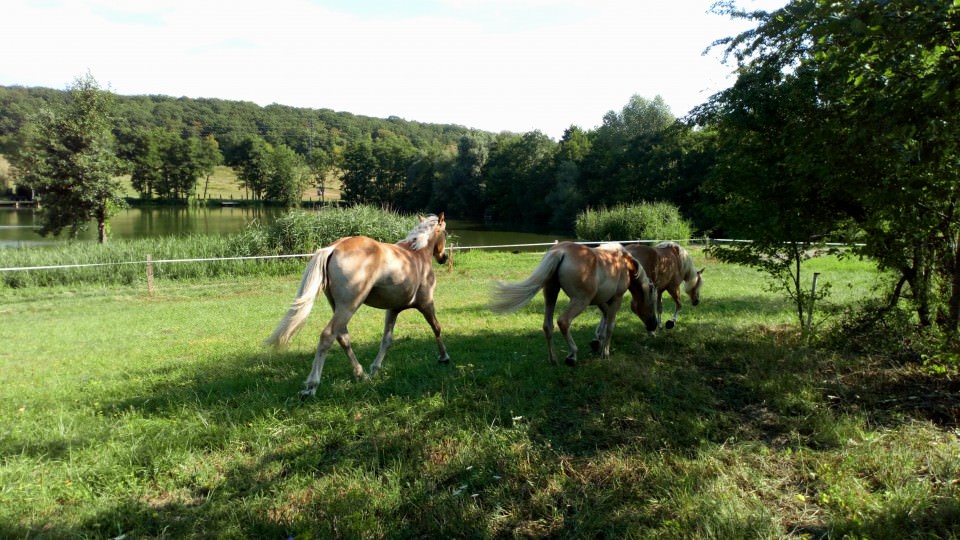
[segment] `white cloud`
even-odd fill
[[[352,11],[338,11],[308,0],[244,0],[228,3],[193,0],[167,0],[144,4],[122,0],[38,2],[11,0],[4,6],[6,42],[19,44],[17,53],[6,55],[0,66],[0,84],[63,88],[88,70],[104,85],[121,94],[155,94],[232,99],[347,111],[356,114],[384,117],[394,115],[417,121],[455,123],[493,131],[539,129],[556,138],[572,123],[589,129],[600,123],[606,110],[619,110],[634,93],[650,98],[660,94],[679,116],[731,82],[716,56],[700,56],[707,44],[744,28],[707,12],[711,0],[656,1],[584,0],[445,0],[410,3],[410,16],[371,17],[362,11],[377,8],[361,1]]]

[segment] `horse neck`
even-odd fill
[[[689,254],[685,253],[681,255],[681,265],[680,272],[685,285],[685,289],[689,291],[695,287],[697,283],[698,275],[695,267]]]
[[[437,237],[432,237],[431,240],[426,243],[426,245],[418,249],[414,249],[412,240],[406,239],[396,243],[396,245],[403,248],[416,257],[428,261],[433,255],[433,251],[438,241]]]

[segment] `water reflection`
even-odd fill
[[[277,207],[178,207],[130,208],[123,211],[110,221],[110,239],[123,239],[186,235],[227,235],[239,232],[253,222],[269,224],[285,213],[285,209]],[[569,239],[569,236],[526,232],[492,230],[479,224],[457,220],[448,220],[448,228],[451,242],[458,246],[489,246],[551,243],[557,240]],[[41,237],[37,232],[37,217],[35,209],[22,209],[2,208],[0,212],[0,247],[14,247],[39,244],[46,244],[66,240],[66,234],[59,237]],[[96,225],[92,225],[78,237],[82,240],[96,241]],[[511,251],[525,249],[512,247]],[[529,249],[544,249],[542,246]]]

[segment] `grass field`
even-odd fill
[[[540,254],[456,253],[453,271],[438,267],[437,309],[453,363],[438,366],[432,333],[415,311],[402,314],[383,371],[370,382],[354,383],[342,351],[331,351],[316,398],[302,402],[296,399],[329,309],[322,301],[290,348],[278,353],[260,347],[293,298],[299,276],[160,283],[152,298],[141,284],[120,288],[78,287],[0,291],[0,538],[495,538],[956,538],[960,529],[960,454],[956,402],[929,398],[955,388],[911,364],[843,354],[800,344],[789,305],[767,291],[754,271],[707,261],[702,305],[684,309],[677,329],[650,338],[624,308],[616,330],[613,357],[603,360],[584,355],[576,368],[546,363],[540,296],[518,313],[497,317],[484,309],[491,280],[526,278]],[[818,314],[819,332],[826,332],[844,306],[871,295],[877,273],[864,263],[829,259],[817,263],[834,294]],[[363,307],[351,324],[353,347],[366,366],[379,346],[383,312]],[[593,311],[574,321],[576,338],[584,350],[599,316]]]
[[[199,178],[197,186],[197,195],[202,197],[206,185],[207,199],[241,200],[249,196],[238,184],[235,172],[229,166],[216,166],[214,174],[210,177],[208,185],[206,178]],[[325,195],[327,201],[339,199],[340,192],[338,187],[331,187],[338,184],[332,180],[328,180]],[[319,201],[320,197],[315,187],[310,187],[303,192],[303,201]],[[134,197],[138,196],[132,189],[128,187],[128,196]]]

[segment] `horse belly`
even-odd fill
[[[390,287],[374,287],[371,291],[363,303],[369,306],[380,309],[402,309],[410,307],[414,304],[417,291],[417,287],[392,286]]]
[[[598,285],[597,292],[593,302],[593,304],[605,304],[617,296],[622,295],[627,291],[627,284],[622,280],[614,278],[608,278],[601,281]]]

